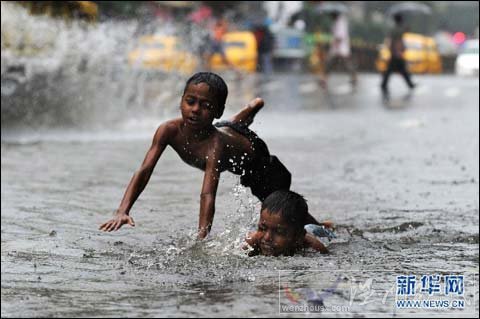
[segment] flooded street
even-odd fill
[[[44,128],[40,130],[2,129],[1,192],[1,289],[2,317],[111,317],[278,316],[281,303],[287,303],[286,290],[300,287],[318,289],[337,287],[336,291],[321,298],[325,306],[343,305],[351,307],[344,313],[326,312],[331,316],[396,315],[409,314],[393,308],[395,276],[465,273],[465,309],[449,312],[454,317],[478,314],[479,212],[479,132],[478,79],[451,76],[417,76],[419,87],[409,99],[404,83],[394,75],[391,82],[394,102],[386,107],[380,99],[378,74],[361,74],[358,91],[350,92],[344,77],[333,77],[330,96],[325,95],[310,75],[277,75],[268,82],[249,76],[240,81],[226,77],[229,93],[225,118],[237,111],[242,105],[257,95],[265,98],[266,106],[257,116],[252,127],[292,173],[292,190],[304,194],[313,217],[332,220],[337,226],[337,239],[330,243],[330,255],[322,255],[309,251],[290,257],[247,257],[240,247],[246,232],[257,224],[260,203],[248,190],[240,186],[238,177],[228,173],[222,174],[217,196],[216,213],[210,238],[201,242],[195,242],[202,172],[184,164],[169,147],[161,157],[146,188],[131,211],[137,227],[125,226],[116,233],[101,233],[97,228],[110,217],[119,204],[129,180],[142,161],[157,125],[176,115],[183,85],[157,108],[168,107],[167,111],[133,121],[124,118],[118,125],[92,128]],[[366,294],[363,284],[374,278],[374,287]],[[360,289],[352,296],[354,285]]]

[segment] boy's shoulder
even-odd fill
[[[155,138],[165,142],[166,141],[170,140],[176,136],[177,136],[181,122],[182,118],[176,118],[178,119],[174,119],[168,120],[159,125],[155,133]]]
[[[159,125],[159,126],[157,129],[158,132],[160,130],[163,131],[163,132],[173,134],[178,132],[181,124],[182,120],[181,118],[176,118],[174,119],[168,120]]]

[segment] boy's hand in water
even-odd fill
[[[99,230],[109,232],[113,230],[114,231],[118,230],[121,226],[125,224],[129,224],[134,227],[135,225],[133,218],[126,214],[122,213],[117,213],[114,218],[105,223],[100,226]]]
[[[245,240],[246,242],[242,247],[243,250],[248,250],[248,251],[247,255],[250,257],[255,256],[260,254],[259,246],[259,242],[261,239],[262,235],[260,232],[256,231],[252,231],[247,234]]]
[[[203,228],[198,231],[197,239],[202,240],[208,235],[208,230],[204,228]]]
[[[248,249],[249,246],[255,249],[258,248],[259,243],[261,239],[262,235],[260,232],[256,231],[248,232],[245,239],[246,243],[242,248],[245,250]]]
[[[323,221],[325,222],[321,222],[320,225],[324,225],[323,226],[332,230],[334,230],[335,229],[334,224],[332,221]]]

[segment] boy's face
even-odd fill
[[[216,104],[215,96],[209,91],[209,86],[205,83],[197,83],[199,84],[190,83],[186,89],[181,101],[181,112],[185,124],[195,129],[201,129],[211,124],[215,118]]]
[[[258,233],[260,233],[259,247],[261,252],[261,254],[269,256],[278,256],[282,254],[289,255],[293,254],[299,242],[303,236],[303,232],[297,230],[280,215],[282,214],[276,213],[272,214],[267,208],[261,211],[258,227]]]

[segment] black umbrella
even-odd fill
[[[322,3],[315,8],[316,13],[331,13],[333,12],[344,13],[348,12],[348,8],[345,4],[337,2],[325,2],[327,3]]]
[[[389,8],[387,12],[389,16],[392,16],[397,14],[410,12],[417,13],[421,13],[429,15],[432,12],[430,7],[422,3],[414,2],[404,2],[402,3],[396,4]]]

